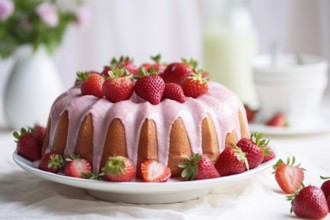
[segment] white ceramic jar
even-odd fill
[[[318,116],[323,94],[327,84],[327,74],[328,64],[323,58],[310,55],[296,55],[288,54],[278,56],[276,64],[272,64],[272,60],[270,55],[260,55],[255,58],[253,64],[253,71],[254,81],[259,99],[260,107],[257,119],[259,123],[263,123],[270,119],[275,114],[280,112],[285,114],[287,118],[289,127],[307,125],[313,121]]]

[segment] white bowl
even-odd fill
[[[309,123],[318,113],[323,94],[327,84],[327,73],[328,63],[322,58],[310,55],[301,55],[300,58],[301,64],[295,63],[296,57],[295,55],[281,55],[275,65],[271,64],[271,55],[261,55],[256,57],[253,63],[253,73],[254,81],[260,105],[260,109],[258,115],[258,119],[260,123],[264,123],[274,115],[279,112],[284,113],[287,117],[289,126],[298,126]]]

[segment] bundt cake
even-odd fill
[[[226,146],[235,145],[241,137],[249,137],[248,126],[244,107],[237,95],[219,83],[209,81],[207,94],[196,98],[187,97],[184,103],[164,98],[159,104],[154,105],[140,98],[134,92],[130,99],[113,103],[104,98],[100,98],[90,95],[82,95],[79,83],[75,85],[56,99],[51,109],[42,150],[42,155],[52,150],[68,158],[71,153],[78,154],[89,161],[92,165],[93,172],[98,173],[110,156],[124,156],[130,158],[137,167],[147,159],[157,160],[170,168],[173,176],[179,176],[181,171],[178,164],[185,160],[190,154],[202,153],[206,155],[214,162],[218,159],[220,153]]]

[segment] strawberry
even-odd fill
[[[275,174],[275,178],[280,187],[284,192],[288,194],[293,193],[300,189],[302,185],[304,178],[304,169],[299,166],[301,165],[294,165],[295,161],[295,157],[293,157],[291,162],[290,158],[287,159],[287,163],[284,163],[281,159],[272,167],[276,170],[274,172]]]
[[[102,170],[104,174],[103,175],[104,180],[116,182],[128,182],[132,181],[136,174],[135,168],[133,162],[129,159],[125,157],[121,156],[114,156],[116,157],[111,157],[106,161],[105,165]]]
[[[132,75],[125,69],[120,69],[116,68],[110,71],[109,72],[109,77],[107,77],[103,84],[103,88],[102,89],[105,96],[108,100],[114,103],[124,100],[129,100],[133,93],[134,83],[133,85]]]
[[[292,200],[292,205],[291,212],[294,212],[296,216],[303,218],[318,219],[324,218],[324,217],[328,215],[329,211],[328,204],[327,206],[327,201],[323,192],[320,188],[313,186],[306,186],[308,187],[304,187],[293,195],[288,197],[289,200]]]
[[[242,151],[246,153],[249,166],[249,169],[252,169],[260,165],[264,158],[264,154],[268,155],[270,152],[264,147],[268,145],[269,141],[269,140],[262,139],[262,133],[252,133],[250,138],[244,138],[240,139],[236,146],[241,147]]]
[[[140,69],[143,68],[147,71],[149,72],[151,70],[152,66],[157,73],[158,71],[160,75],[161,74],[165,71],[166,67],[166,65],[165,65],[161,63],[160,64],[161,54],[157,54],[159,55],[153,56],[150,58],[155,62],[153,63],[145,63],[141,65]]]
[[[254,120],[255,116],[255,111],[250,108],[247,104],[244,104],[245,112],[246,110],[247,121],[250,123]]]
[[[170,63],[172,64],[168,65],[163,74],[161,74],[161,77],[164,79],[165,83],[176,83],[180,85],[185,81],[185,79],[191,75],[197,66],[198,62],[192,59],[191,58],[188,62],[186,59],[181,59],[182,62],[176,63]]]
[[[182,85],[182,88],[184,92],[185,96],[189,97],[196,98],[205,94],[208,92],[208,84],[206,80],[202,78],[201,77],[199,73],[199,75],[195,74],[190,75],[192,76],[187,77],[184,81]]]
[[[64,172],[65,170],[65,175],[68,176],[79,178],[83,178],[85,173],[86,174],[87,174],[91,172],[91,164],[85,159],[79,158],[79,156],[78,155],[70,154],[71,158],[66,159],[68,162],[65,167]]]
[[[159,104],[160,102],[165,89],[165,84],[163,79],[156,72],[155,73],[153,68],[151,68],[150,72],[148,72],[143,69],[141,69],[139,73],[142,77],[138,78],[135,84],[134,90],[137,95],[154,105]]]
[[[42,140],[40,140],[38,136],[35,135],[31,129],[29,129],[21,128],[20,133],[16,132],[13,133],[14,138],[15,137],[17,145],[17,153],[23,157],[29,160],[34,161],[41,159]]]
[[[148,159],[141,164],[141,172],[144,182],[165,182],[169,179],[171,175],[171,171],[170,168],[154,160],[152,160]]]
[[[248,169],[248,162],[246,157],[246,153],[244,153],[241,149],[236,146],[234,147],[226,147],[220,155],[215,165],[215,167],[220,175],[221,176],[225,176],[242,173]]]
[[[286,116],[282,113],[278,113],[274,115],[271,119],[266,122],[266,125],[270,126],[281,127],[286,127],[287,125],[287,121]]]
[[[180,163],[178,167],[183,168],[181,175],[184,179],[191,180],[198,180],[216,178],[220,177],[219,173],[218,172],[215,168],[211,160],[205,155],[196,154],[187,158],[187,161]]]
[[[321,188],[324,193],[326,198],[329,198],[330,196],[330,177],[325,177],[321,176],[320,178],[324,180],[326,180],[326,181],[322,183]]]
[[[45,127],[38,124],[35,124],[33,128],[32,129],[32,130],[34,134],[39,140],[43,141],[44,135],[45,137],[46,129]]]
[[[102,72],[102,75],[107,77],[109,76],[108,72],[113,69],[116,68],[124,68],[129,72],[133,74],[134,76],[138,76],[138,69],[133,62],[133,59],[127,56],[126,57],[122,56],[119,56],[121,57],[117,60],[116,58],[112,58],[111,63],[110,61],[110,66],[104,66],[104,68]]]
[[[267,153],[265,154],[264,152],[264,158],[262,162],[263,163],[264,163],[271,160],[275,158],[276,156],[275,152],[273,151],[271,147],[267,146],[265,147],[266,153],[268,150],[269,154]]]
[[[103,86],[104,79],[101,75],[96,73],[82,72],[78,72],[77,75],[78,80],[82,81],[81,82],[81,91],[82,95],[91,95],[101,98],[103,97],[102,84]]]
[[[58,173],[63,167],[63,157],[55,152],[52,151],[47,153],[42,157],[40,162],[38,168],[42,170],[54,173]]]
[[[174,100],[178,102],[183,103],[185,102],[185,96],[182,89],[180,85],[173,83],[169,83],[165,85],[165,89],[163,94],[162,99],[169,99]]]

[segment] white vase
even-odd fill
[[[41,46],[35,51],[33,51],[31,46],[25,45],[17,49],[14,55],[16,60],[6,85],[4,96],[4,111],[6,118],[6,123],[9,128],[16,129],[26,126],[31,126],[35,123],[46,125],[49,112],[52,104],[55,99],[63,90],[63,86],[52,56],[47,52],[45,47]]]

